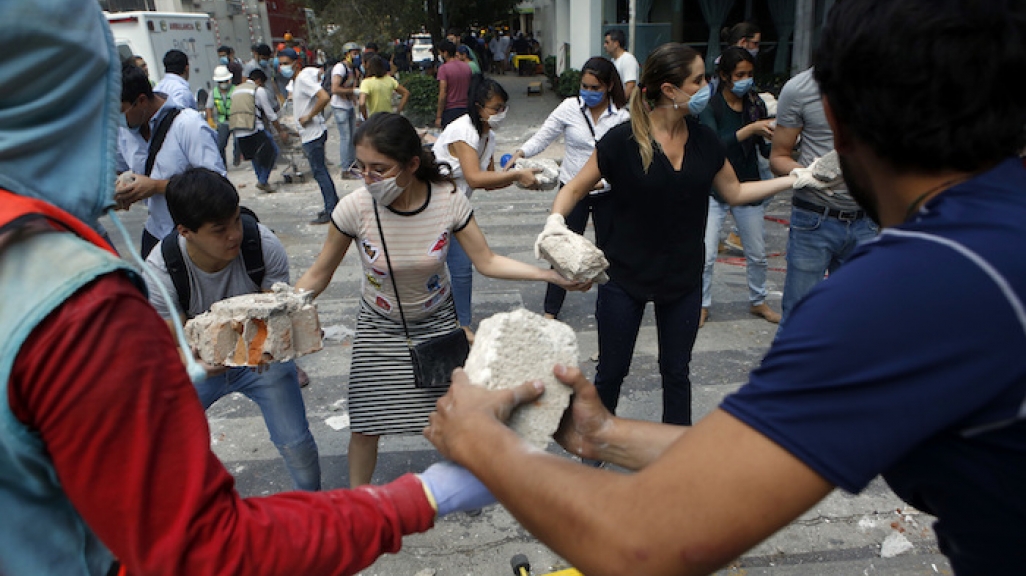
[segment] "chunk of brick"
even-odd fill
[[[515,163],[515,169],[538,169],[542,170],[534,175],[538,184],[537,189],[544,190],[549,190],[555,188],[558,183],[559,171],[560,169],[555,160],[546,158],[538,159],[528,159],[518,158]],[[519,187],[523,188],[519,183]]]
[[[565,234],[545,237],[539,245],[539,252],[544,259],[549,262],[558,273],[565,278],[577,281],[592,281],[602,284],[609,280],[605,270],[610,266],[602,251],[586,238],[579,234]]]
[[[471,382],[490,389],[502,389],[513,388],[529,381],[540,380],[545,384],[545,392],[536,402],[521,407],[511,415],[509,426],[533,446],[544,449],[558,428],[562,416],[570,402],[571,388],[558,381],[553,374],[553,368],[557,363],[572,366],[578,364],[578,349],[576,335],[570,327],[556,320],[550,320],[524,309],[520,309],[513,312],[497,314],[481,322],[464,368]]]
[[[311,293],[297,293],[285,283],[277,283],[272,288],[272,292],[241,295],[214,303],[209,311],[188,321],[185,327],[187,341],[201,359],[211,365],[238,366],[254,366],[262,363],[287,361],[322,349],[320,324]]]

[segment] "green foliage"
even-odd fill
[[[581,71],[572,68],[567,70],[559,77],[559,81],[556,87],[557,94],[561,97],[565,98],[579,94],[581,75]]]
[[[410,91],[410,96],[403,114],[414,124],[418,126],[431,124],[436,116],[438,97],[438,81],[433,77],[423,73],[405,73],[399,82]]]
[[[556,76],[556,59],[555,55],[545,56],[543,63],[545,76],[553,80]]]

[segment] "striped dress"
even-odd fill
[[[365,189],[361,188],[343,198],[332,214],[333,223],[339,231],[353,239],[360,257],[363,272],[361,305],[354,342],[349,384],[350,428],[355,432],[372,435],[421,433],[437,399],[446,391],[415,388],[412,366],[392,281],[374,214],[373,202]],[[473,213],[469,201],[463,194],[452,193],[452,185],[433,185],[424,205],[407,213],[380,206],[378,210],[409,331],[414,344],[458,328],[445,259],[455,233],[467,225]]]

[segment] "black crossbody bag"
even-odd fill
[[[410,336],[404,314],[379,215],[376,201],[374,201],[375,218],[401,318],[412,363],[416,388],[447,388],[451,382],[451,374],[455,368],[463,366],[468,356],[470,347],[464,330],[459,327],[445,334],[431,338],[414,346]]]

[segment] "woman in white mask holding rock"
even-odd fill
[[[440,135],[432,148],[437,161],[450,164],[452,176],[459,190],[470,199],[475,189],[498,189],[517,183],[524,187],[536,186],[535,170],[495,171],[494,153],[496,142],[494,131],[500,128],[509,110],[507,105],[508,95],[501,85],[491,78],[474,77],[469,90],[468,112],[450,123]],[[470,328],[472,316],[471,308],[472,272],[471,261],[458,245],[448,255],[448,264],[453,280],[453,289],[458,321],[472,341],[473,335]]]
[[[370,483],[376,465],[378,440],[382,434],[421,434],[437,399],[444,394],[445,388],[416,388],[407,335],[414,344],[455,331],[457,323],[446,256],[458,242],[481,273],[494,278],[548,281],[569,289],[586,289],[591,285],[567,281],[554,271],[540,268],[492,253],[474,217],[470,202],[430,152],[424,148],[412,124],[399,114],[377,113],[367,120],[354,135],[357,162],[353,170],[367,185],[342,198],[330,217],[333,223],[324,246],[312,267],[298,281],[295,287],[319,293],[325,289],[350,246],[355,243],[362,270],[362,295],[349,379],[349,409],[352,433],[348,455],[350,488]]]

